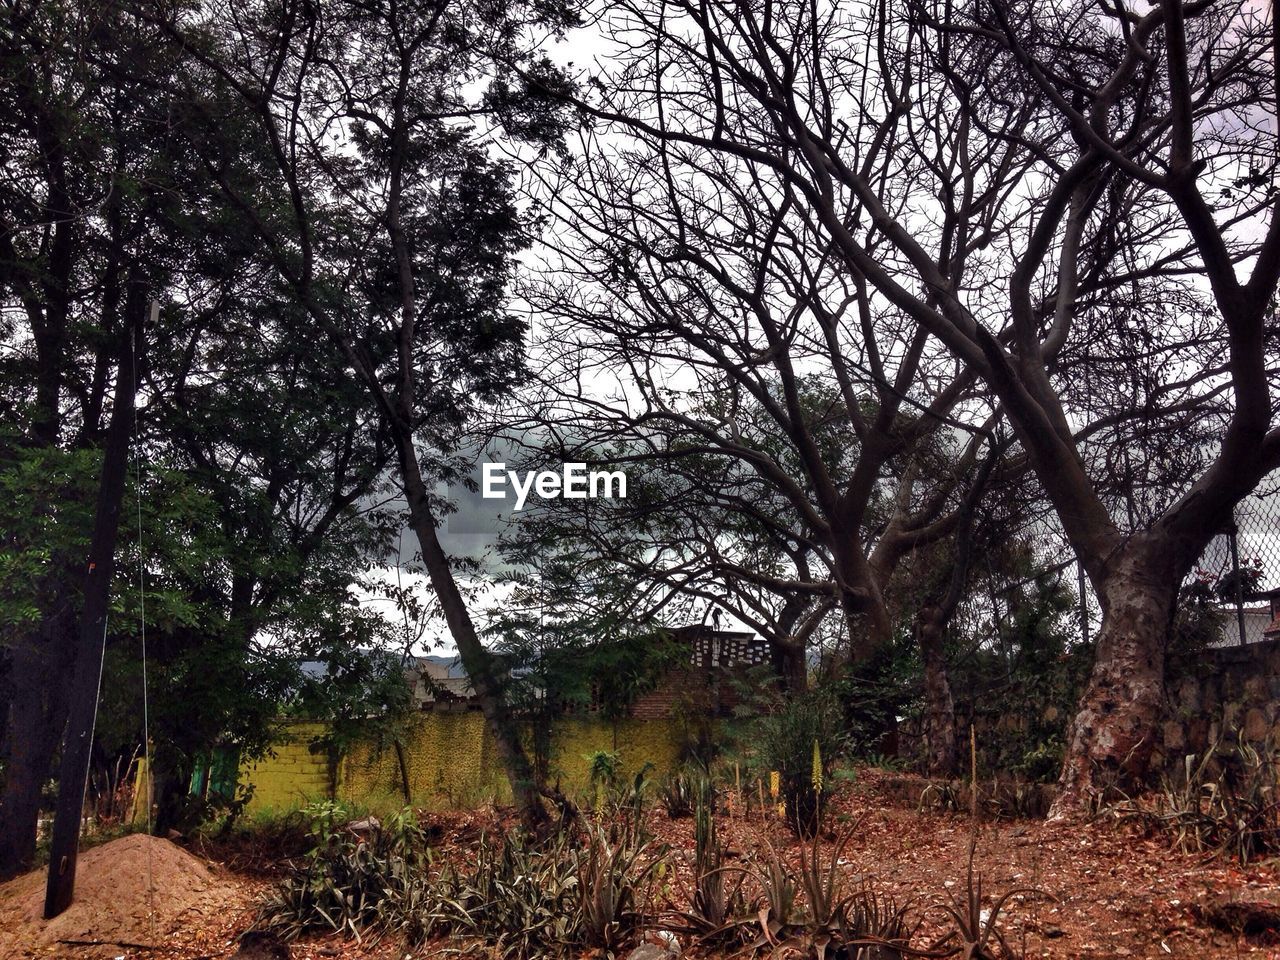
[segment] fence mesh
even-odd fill
[[[1253,644],[1280,634],[1280,625],[1274,633],[1270,629],[1280,613],[1280,478],[1273,476],[1234,510],[1233,522],[1213,537],[1184,582],[1180,602],[1180,614],[1174,629],[1184,634],[1193,631],[1209,631],[1202,641],[1213,647]],[[1095,636],[1099,626],[1100,612],[1094,595],[1078,564],[1072,564],[1079,604],[1079,635],[1084,642]],[[1203,616],[1190,618],[1185,614],[1194,606]]]

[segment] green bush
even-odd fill
[[[843,712],[839,702],[825,690],[819,689],[784,700],[774,711],[759,718],[754,722],[755,761],[764,777],[770,770],[780,773],[780,791],[786,806],[787,823],[799,838],[811,837],[820,829],[832,765],[843,753],[846,743]]]
[[[352,829],[345,807],[326,801],[304,809],[311,823],[309,838],[312,845],[302,865],[295,868],[261,907],[259,924],[287,940],[309,931],[326,930],[345,932],[357,937],[366,932],[398,932],[414,943],[428,935],[431,897],[427,876],[429,855],[423,834],[412,810],[404,810],[380,824],[373,820],[360,830]]]

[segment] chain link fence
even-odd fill
[[[1201,642],[1210,647],[1241,646],[1280,636],[1280,494],[1280,479],[1273,477],[1235,509],[1232,522],[1210,541],[1198,562],[1184,581],[1175,631],[1202,633]],[[1078,628],[1080,639],[1086,642],[1096,635],[1100,620],[1100,610],[1080,564],[1072,563],[1078,598]]]

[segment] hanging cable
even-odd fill
[[[137,399],[135,394],[133,445],[135,472],[135,496],[137,532],[139,606],[144,744],[146,828],[146,857],[149,937],[153,943],[155,938],[154,923],[154,883],[152,857],[152,840],[153,774],[150,747],[148,674],[146,633],[145,564],[142,505],[143,485],[142,458],[139,439],[137,411]],[[154,321],[158,306],[153,299],[151,315]],[[135,340],[134,355],[136,359],[139,345]]]

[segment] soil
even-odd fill
[[[46,922],[42,917],[47,870],[33,871],[0,886],[0,957],[4,960],[57,957],[94,958],[136,954],[140,956],[199,955],[181,951],[195,941],[198,933],[248,909],[252,894],[241,881],[218,872],[186,850],[165,839],[133,834],[88,850],[79,856],[74,903],[60,915]]]
[[[981,878],[985,906],[1018,887],[998,915],[1006,940],[1023,956],[1078,960],[1184,957],[1199,960],[1280,959],[1275,932],[1253,935],[1223,927],[1222,917],[1254,915],[1249,905],[1280,903],[1280,861],[1272,860],[1241,866],[1227,859],[1174,852],[1165,841],[1110,818],[1081,826],[1029,820],[988,820],[978,825],[973,869]],[[850,833],[839,864],[851,885],[866,880],[911,906],[922,927],[916,944],[927,943],[946,930],[945,906],[952,896],[964,897],[974,827],[965,813],[921,811],[894,802],[893,775],[865,769],[854,786],[843,785],[831,806],[832,835]],[[245,839],[203,852],[236,868],[214,867],[164,841],[153,841],[175,864],[155,896],[161,950],[123,949],[96,954],[140,960],[171,957],[183,960],[225,960],[235,953],[237,936],[253,923],[253,904],[282,872],[291,851],[283,848],[251,857]],[[80,861],[102,860],[98,881],[88,881],[77,890],[90,912],[146,940],[146,898],[137,876],[140,847],[131,848],[132,869],[109,863],[118,844],[141,841],[133,837],[89,851]],[[292,960],[408,960],[455,955],[456,943],[433,943],[413,950],[390,940],[360,942],[336,935],[306,937],[290,946]],[[510,810],[423,815],[438,862],[471,858],[480,832],[498,833],[515,822]],[[797,863],[804,850],[777,821],[756,812],[719,817],[719,833],[738,859],[764,853],[767,840]],[[692,875],[693,821],[671,818],[654,808],[647,824],[656,837],[654,848],[669,846],[673,899]],[[94,956],[87,951],[6,953],[6,936],[16,916],[11,888],[32,878],[22,878],[0,890],[0,957]],[[43,874],[28,892],[25,936],[49,935],[37,919],[43,891]],[[711,959],[694,944],[684,943],[689,960]],[[835,847],[830,836],[823,842],[824,858]],[[675,902],[656,905],[660,911],[681,906]]]

